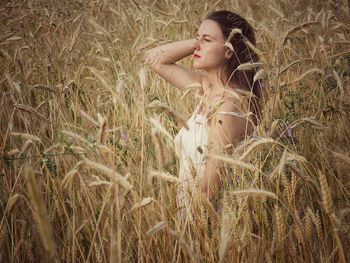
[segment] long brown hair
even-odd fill
[[[213,11],[205,18],[217,22],[223,34],[226,42],[227,40],[228,42],[230,34],[233,29],[239,29],[242,33],[235,33],[229,41],[232,45],[234,53],[226,62],[223,66],[221,73],[221,80],[224,74],[229,77],[229,83],[235,88],[252,92],[254,96],[251,98],[250,105],[250,110],[255,114],[254,122],[256,123],[261,118],[262,96],[262,86],[259,80],[254,82],[254,76],[256,73],[256,68],[242,71],[243,70],[236,70],[239,65],[246,63],[252,63],[260,61],[258,55],[251,49],[247,43],[248,40],[254,47],[256,45],[256,41],[254,31],[252,27],[244,18],[239,15],[229,11],[223,10],[219,11]]]

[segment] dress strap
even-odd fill
[[[245,118],[244,119],[252,115],[253,114],[252,112],[244,113],[236,111],[226,112],[220,111],[222,112],[216,112],[216,114],[221,114],[226,115],[233,116],[241,118]]]
[[[198,115],[200,108],[200,103],[196,106],[195,110],[195,114],[196,112]]]

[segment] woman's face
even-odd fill
[[[207,71],[213,71],[220,70],[225,61],[225,51],[224,44],[225,42],[223,34],[219,26],[215,21],[207,19],[203,21],[199,28],[196,40],[192,46],[194,50],[193,65],[194,69],[201,69]]]

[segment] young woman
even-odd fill
[[[200,25],[196,38],[167,44],[154,48],[146,52],[146,60],[149,66],[158,74],[177,88],[183,90],[190,84],[197,83],[201,85],[200,95],[202,99],[191,117],[187,122],[189,129],[182,128],[175,138],[176,151],[180,161],[179,177],[181,184],[178,189],[177,200],[179,207],[190,209],[191,200],[196,192],[201,192],[210,200],[215,199],[217,192],[222,184],[221,180],[234,175],[225,173],[221,162],[211,156],[231,152],[235,144],[251,134],[258,119],[259,111],[260,86],[253,82],[255,69],[242,71],[237,69],[240,64],[258,62],[258,56],[250,47],[255,45],[255,36],[252,28],[246,20],[237,14],[227,11],[216,11],[209,14]],[[190,70],[175,63],[187,56],[193,56],[193,68],[202,72]]]

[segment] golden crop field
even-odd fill
[[[284,1],[280,0],[173,1],[49,0],[6,0],[0,2],[0,151],[0,262],[350,262],[350,251],[350,2],[345,0]],[[172,41],[193,38],[200,23],[209,11],[226,9],[243,15],[254,28],[257,40],[256,50],[263,65],[257,76],[265,82],[266,99],[261,123],[256,127],[255,135],[238,144],[232,156],[225,157],[225,163],[231,170],[235,183],[223,192],[221,212],[217,212],[212,203],[200,198],[193,203],[194,218],[181,225],[177,217],[176,192],[178,161],[174,152],[174,137],[193,110],[197,100],[191,89],[183,93],[158,76],[145,64],[144,53],[150,48]],[[178,62],[190,68],[190,57]]]

